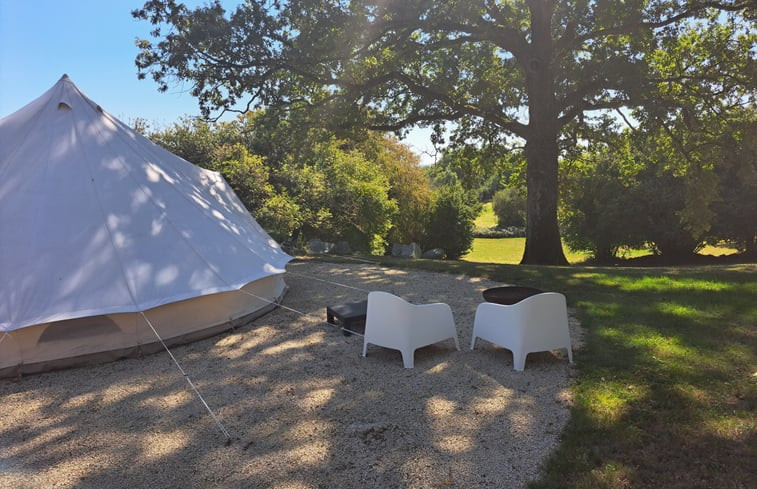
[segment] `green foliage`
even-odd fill
[[[426,168],[426,173],[430,181],[433,188],[439,188],[447,186],[452,186],[461,185],[460,180],[456,172],[449,168],[439,164],[435,164]]]
[[[522,177],[524,163],[521,152],[516,151],[510,152],[502,145],[495,145],[482,148],[467,146],[449,149],[438,162],[426,169],[433,186],[438,187],[460,183],[466,191],[477,193],[480,201],[484,202],[492,200],[495,193],[505,185],[516,184],[524,185],[525,181]]]
[[[720,106],[715,114],[703,110],[697,100],[689,110],[702,110],[696,121],[689,119],[687,110],[679,109],[644,118],[637,129],[618,135],[606,134],[607,144],[591,146],[582,154],[569,161],[562,174],[562,224],[565,238],[572,248],[590,250],[600,260],[612,259],[619,247],[636,247],[648,242],[656,252],[673,260],[691,255],[706,243],[733,242],[743,251],[754,250],[757,231],[757,203],[753,196],[757,187],[757,153],[754,142],[757,135],[757,114],[750,105]]]
[[[388,243],[402,243],[421,242],[425,232],[425,226],[430,216],[433,194],[424,170],[421,168],[419,158],[403,145],[393,138],[378,138],[374,137],[372,141],[376,148],[376,157],[380,162],[389,184],[388,196],[396,203],[397,211],[392,221],[392,225],[387,236]]]
[[[186,160],[204,168],[210,168],[213,164],[215,158],[214,154],[220,146],[226,142],[233,144],[234,141],[221,141],[219,126],[200,119],[185,117],[167,128],[150,133],[149,136],[153,141]]]
[[[151,76],[163,91],[174,80],[187,81],[205,116],[216,110],[245,110],[249,107],[267,107],[269,111],[310,111],[323,127],[356,133],[362,128],[396,131],[417,124],[434,127],[436,140],[441,142],[445,120],[456,122],[450,138],[456,146],[486,150],[525,144],[529,239],[523,261],[542,264],[565,264],[557,225],[557,178],[561,151],[581,141],[602,136],[600,129],[609,119],[594,114],[623,107],[639,108],[635,119],[668,119],[678,111],[683,118],[695,121],[699,113],[718,114],[722,107],[755,100],[754,2],[708,2],[669,0],[650,2],[607,1],[593,2],[516,0],[507,2],[394,0],[341,2],[322,0],[247,2],[227,13],[218,2],[190,9],[172,0],[150,0],[132,14],[152,24],[155,41],[137,40],[140,51],[136,60],[140,78]],[[694,238],[707,231],[713,184],[700,192],[689,186],[691,198],[679,214]],[[482,186],[479,170],[492,159],[465,156],[457,179],[466,189]],[[713,180],[702,172],[702,185]],[[444,171],[445,182],[451,184],[449,172]]]
[[[722,133],[722,146],[723,150],[721,162],[714,169],[718,179],[718,192],[710,207],[715,216],[708,234],[710,242],[726,241],[734,243],[741,251],[757,258],[757,194],[757,114],[752,114],[752,117]]]
[[[304,211],[294,198],[290,196],[285,192],[273,194],[264,204],[255,217],[261,226],[275,239],[280,243],[286,242],[293,234],[296,230],[301,228],[303,224],[303,217]]]
[[[406,242],[422,240],[432,201],[432,190],[416,156],[396,140],[376,134],[363,134],[357,139],[340,139],[328,131],[312,127],[311,122],[300,113],[292,118],[277,118],[266,112],[256,112],[230,122],[214,123],[193,119],[184,119],[166,129],[150,134],[155,141],[188,160],[210,169],[221,172],[248,209],[268,232],[279,241],[286,241],[297,231],[303,241],[316,237],[330,241],[347,240],[353,249],[379,254],[384,252],[388,239]]]
[[[274,195],[274,190],[269,181],[269,172],[260,156],[251,154],[243,145],[237,143],[233,145],[227,145],[216,148],[212,151],[212,160],[209,166],[214,170],[219,171],[231,186],[234,191],[251,214],[258,215],[260,211]]]
[[[497,224],[499,228],[510,227],[524,227],[526,224],[526,197],[524,189],[516,187],[508,187],[499,191],[494,195],[493,202],[493,210],[497,217]]]
[[[640,208],[645,202],[637,202],[631,194],[632,188],[635,184],[635,164],[627,141],[618,140],[614,146],[595,146],[593,151],[585,153],[571,163],[563,173],[562,190],[562,199],[563,205],[561,219],[564,240],[572,250],[583,250],[590,251],[596,260],[605,262],[615,258],[619,249],[626,246],[640,246],[643,242],[645,209]],[[657,205],[657,201],[653,199],[652,206]]]
[[[457,259],[467,252],[471,248],[473,241],[474,220],[481,211],[481,204],[469,193],[464,190],[461,185],[440,187],[436,192],[427,228],[426,236],[421,244],[424,249],[443,248],[448,259]]]
[[[616,257],[619,249],[640,247],[649,242],[656,252],[672,260],[692,256],[703,243],[703,235],[694,235],[683,218],[689,181],[682,176],[677,176],[662,162],[655,160],[654,149],[647,154],[642,151],[630,150],[626,144],[625,149],[616,146],[596,148],[594,153],[586,153],[582,160],[575,161],[563,179],[563,209],[561,219],[564,237],[571,249],[591,251],[594,257],[601,262],[606,262]]]
[[[643,220],[640,236],[652,245],[655,252],[672,260],[689,257],[704,245],[703,235],[693,233],[682,218],[686,204],[685,195],[686,180],[679,176],[674,175],[670,171],[650,166],[637,175],[638,184],[634,189],[632,198],[636,208]]]
[[[383,174],[382,167],[375,162],[368,161],[361,152],[355,149],[348,151],[341,149],[339,140],[332,141],[315,145],[313,156],[313,165],[322,173],[324,186],[321,196],[323,208],[329,209],[330,215],[322,222],[319,230],[323,238],[328,238],[333,241],[339,239],[347,240],[354,248],[369,251],[375,254],[383,254],[385,245],[385,237],[391,227],[393,218],[397,211],[397,204],[389,198],[389,181]]]

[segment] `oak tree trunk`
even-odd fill
[[[554,4],[551,0],[530,0],[529,5],[531,16],[531,41],[528,54],[520,60],[525,71],[529,110],[529,121],[525,147],[527,187],[527,210],[526,243],[521,264],[568,265],[563,250],[557,220],[558,188],[558,163],[559,151],[558,140],[560,128],[555,90],[553,59],[554,44],[551,26]]]
[[[556,265],[568,265],[563,251],[557,218],[558,190],[558,152],[557,133],[548,131],[535,131],[534,135],[527,141],[525,150],[527,163],[527,211],[526,244],[521,264]]]

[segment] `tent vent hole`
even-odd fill
[[[58,110],[71,110],[71,106],[65,102],[60,102],[58,105]]]
[[[97,111],[101,113],[103,113],[104,112],[101,106],[97,105],[96,108]]]

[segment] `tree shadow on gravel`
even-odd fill
[[[171,487],[206,488],[461,487],[520,487],[537,475],[538,463],[556,444],[569,416],[566,393],[572,371],[564,358],[548,353],[529,356],[525,373],[513,373],[511,352],[487,345],[468,351],[475,309],[488,282],[476,279],[353,265],[293,262],[286,280],[291,289],[283,304],[306,315],[281,308],[237,330],[171,350],[233,438],[230,446],[165,352],[103,365],[24,377],[20,382],[0,381],[0,486],[9,488],[74,487],[94,488]],[[323,278],[368,290],[388,290],[416,303],[442,301],[452,304],[462,351],[457,352],[451,340],[417,350],[414,369],[403,369],[399,352],[371,346],[367,358],[361,358],[362,337],[348,336],[323,323],[326,305],[364,299],[368,292],[317,281],[311,277]]]

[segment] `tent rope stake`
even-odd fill
[[[228,446],[231,442],[231,436],[219,419],[206,402],[201,394],[188,375],[181,366],[157,331],[144,313],[145,312],[140,312],[140,314],[144,319],[163,347],[166,351],[190,386],[202,403],[211,416],[214,421],[227,440],[226,443]]]

